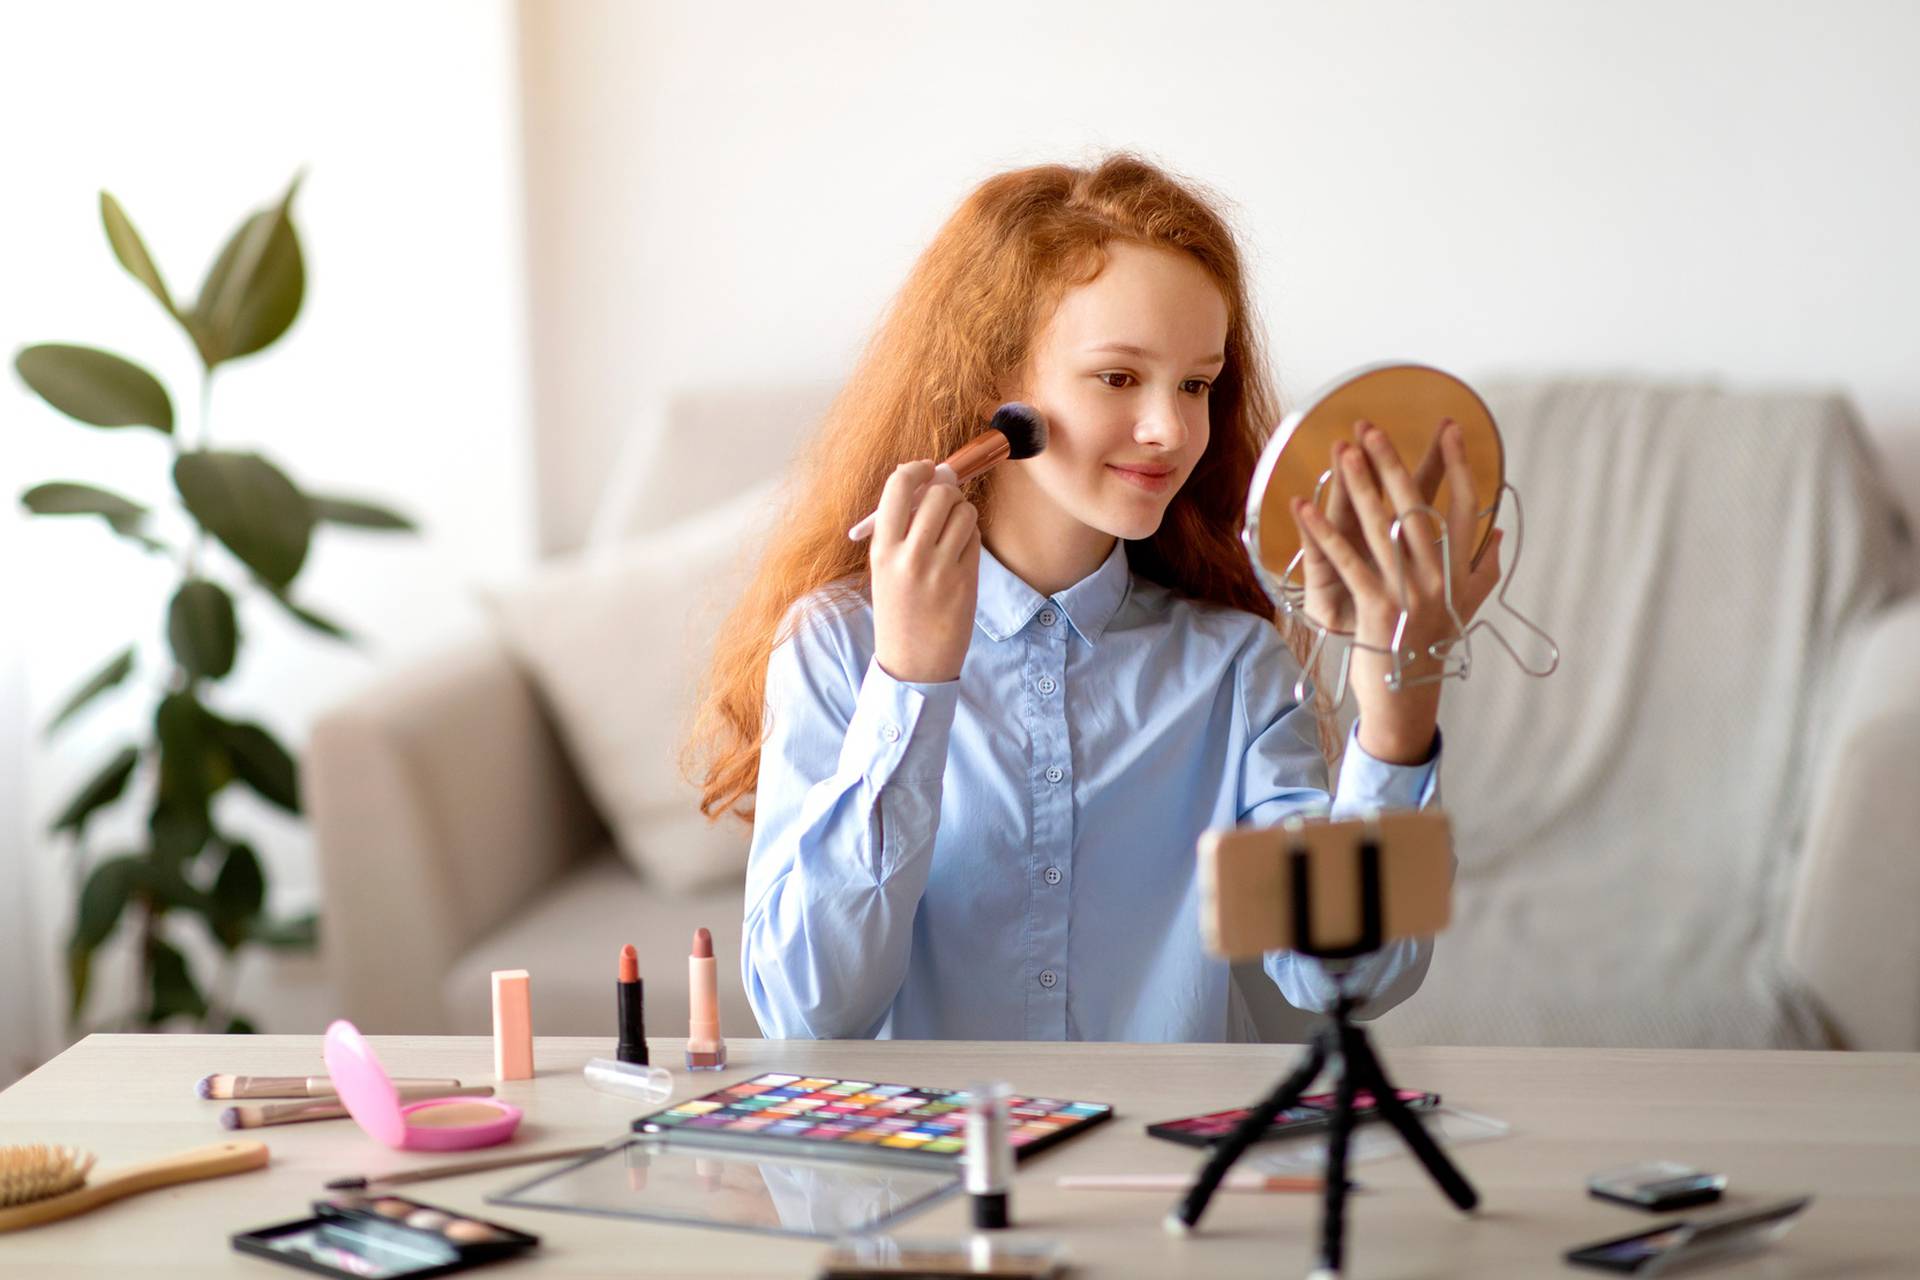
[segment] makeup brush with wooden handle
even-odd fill
[[[68,1218],[122,1198],[160,1187],[265,1168],[269,1160],[268,1146],[256,1141],[228,1141],[130,1165],[88,1182],[87,1177],[94,1163],[93,1154],[70,1147],[41,1145],[0,1147],[0,1233]]]
[[[935,468],[935,482],[963,484],[1003,461],[1020,461],[1036,455],[1046,448],[1048,424],[1038,410],[1024,403],[1011,402],[1001,405],[995,412],[987,430],[974,437]],[[848,531],[850,540],[859,541],[871,536],[878,516],[877,508]],[[921,495],[916,494],[914,502],[916,509]]]

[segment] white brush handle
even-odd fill
[[[205,1146],[118,1169],[69,1192],[0,1210],[0,1232],[35,1226],[80,1214],[121,1198],[168,1185],[250,1171],[267,1166],[269,1158],[268,1146],[258,1141],[230,1141]]]
[[[879,513],[877,509],[865,517],[849,530],[849,539],[853,541],[861,541],[871,536],[874,530]],[[933,483],[943,483],[957,486],[959,482],[957,474],[952,467],[943,462],[935,466]],[[928,486],[924,486],[914,494],[911,510],[915,512]]]

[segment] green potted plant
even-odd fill
[[[179,326],[199,357],[198,415],[190,425],[178,421],[172,396],[153,373],[118,355],[86,346],[48,343],[21,348],[13,363],[25,386],[67,417],[94,429],[159,431],[172,446],[171,482],[189,531],[176,545],[155,527],[149,506],[97,486],[64,480],[39,484],[23,493],[23,506],[35,516],[93,518],[143,552],[172,560],[180,577],[165,616],[166,658],[147,674],[155,702],[142,730],[105,760],[52,821],[52,832],[72,839],[78,886],[74,927],[67,949],[72,1022],[86,1010],[94,954],[119,927],[133,928],[142,982],[130,1005],[106,1025],[154,1028],[185,1019],[204,1031],[251,1031],[251,1022],[232,1006],[232,977],[238,955],[248,944],[311,950],[317,938],[314,915],[279,920],[267,913],[267,876],[252,845],[222,819],[218,799],[229,787],[242,786],[290,813],[300,813],[297,761],[266,728],[224,707],[221,683],[234,669],[243,640],[237,603],[257,597],[331,640],[351,641],[347,630],[294,600],[293,590],[316,530],[329,525],[411,532],[408,519],[376,504],[307,492],[259,452],[214,447],[207,419],[214,373],[277,342],[293,324],[304,298],[304,262],[292,214],[299,175],[277,202],[246,217],[221,250],[192,302],[176,301],[133,224],[109,192],[100,193],[100,214],[113,255]],[[136,679],[143,646],[132,642],[114,654],[64,702],[45,730],[54,736],[106,693]],[[104,809],[135,798],[145,812],[144,835],[126,848],[90,849],[88,826]],[[197,977],[167,923],[183,917],[200,921],[224,956],[223,971],[212,984]]]

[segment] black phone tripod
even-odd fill
[[[1345,989],[1345,974],[1336,974],[1336,1004],[1293,1070],[1214,1151],[1190,1190],[1166,1221],[1169,1231],[1184,1234],[1196,1226],[1224,1177],[1252,1143],[1264,1135],[1276,1115],[1293,1106],[1331,1060],[1337,1074],[1334,1109],[1329,1130],[1319,1266],[1312,1277],[1340,1277],[1343,1267],[1347,1159],[1356,1095],[1364,1090],[1447,1197],[1464,1212],[1477,1207],[1478,1194],[1398,1096],[1365,1032],[1351,1017],[1359,1001]],[[1294,934],[1298,951],[1324,958],[1345,958],[1377,950],[1381,944],[1378,846],[1369,840],[1360,847],[1362,930],[1358,942],[1346,947],[1315,947],[1307,910],[1309,891],[1305,854],[1292,852]]]

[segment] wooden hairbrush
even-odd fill
[[[80,1214],[121,1198],[165,1186],[265,1168],[270,1157],[266,1144],[255,1141],[227,1141],[131,1165],[87,1182],[95,1157],[73,1147],[41,1145],[0,1147],[0,1233],[35,1226]]]

